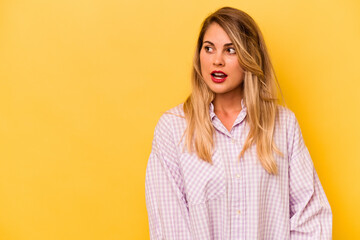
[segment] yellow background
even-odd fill
[[[359,58],[360,54],[360,3],[356,0],[330,0],[326,1],[300,0],[295,1],[279,0],[226,1],[210,0],[195,1],[187,0],[180,1],[68,0],[57,1],[41,0],[1,0],[0,5],[0,239],[5,240],[148,239],[148,221],[145,203],[144,186],[146,164],[150,153],[154,127],[162,112],[184,101],[190,90],[190,68],[196,40],[202,20],[211,12],[222,6],[231,6],[244,10],[256,20],[264,34],[288,107],[294,111],[299,121],[316,169],[333,210],[333,239],[360,239],[360,127],[360,92]]]

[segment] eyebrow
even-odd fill
[[[215,45],[211,42],[209,41],[205,41],[202,43],[209,43],[209,44],[214,46]],[[234,44],[232,43],[228,43],[224,44],[224,46],[230,46]]]

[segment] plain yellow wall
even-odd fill
[[[162,112],[184,101],[190,90],[190,68],[196,39],[202,19],[221,6],[232,6],[248,12],[258,23],[265,37],[288,107],[294,111],[300,123],[305,140],[333,211],[333,239],[360,239],[360,189],[358,185],[360,181],[360,106],[360,76],[359,72],[360,40],[360,3],[356,0],[330,0],[326,1],[300,0],[295,1],[279,0],[225,1],[205,0],[197,1],[185,0],[181,1],[67,0],[57,1],[41,0],[1,0],[0,5],[0,239],[7,240],[148,239],[148,222],[145,201],[144,185],[146,164],[150,153],[154,127]]]

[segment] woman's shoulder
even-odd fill
[[[178,121],[185,120],[185,115],[183,109],[183,103],[181,103],[177,105],[168,109],[165,111],[161,112],[161,115],[159,121],[163,121],[169,123]]]
[[[157,127],[163,128],[167,128],[169,130],[176,132],[183,129],[186,125],[186,121],[185,116],[183,109],[183,103],[181,103],[161,113],[161,115],[157,123]]]
[[[284,128],[287,130],[294,128],[297,123],[297,119],[295,114],[292,110],[287,107],[282,105],[278,105],[277,108],[277,120],[279,124],[279,125],[283,130]]]
[[[278,115],[279,118],[291,118],[295,117],[295,115],[293,111],[286,106],[281,105],[277,105]]]
[[[279,111],[278,112],[281,120],[278,122],[280,123],[277,127],[281,132],[286,134],[286,138],[282,139],[286,139],[288,150],[289,156],[292,156],[292,158],[302,152],[302,151],[306,150],[306,146],[303,137],[300,125],[295,113],[291,110],[289,108],[285,107],[281,106],[283,107],[279,107]]]
[[[167,115],[171,115],[167,117],[169,117],[170,118],[175,118],[173,119],[182,118],[186,119],[185,118],[185,113],[184,115],[183,104],[185,103],[181,103],[171,108],[164,112],[162,116]]]

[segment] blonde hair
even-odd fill
[[[278,174],[277,166],[273,154],[274,151],[281,156],[282,154],[275,144],[273,138],[276,117],[278,109],[277,87],[278,83],[263,37],[259,28],[255,22],[249,15],[242,11],[231,7],[223,7],[211,14],[203,21],[198,39],[193,61],[193,66],[191,79],[192,91],[184,103],[183,108],[187,123],[185,144],[189,152],[193,152],[195,147],[196,154],[201,159],[212,164],[212,156],[214,145],[213,137],[215,132],[214,126],[212,124],[209,113],[209,105],[214,99],[215,95],[206,84],[201,74],[200,65],[200,53],[203,43],[203,38],[209,26],[213,23],[219,24],[228,35],[235,47],[240,65],[244,70],[244,80],[242,84],[242,88],[244,100],[247,110],[246,122],[249,124],[250,130],[243,147],[239,155],[239,159],[244,155],[245,151],[255,143],[257,155],[263,168],[270,174]]]

